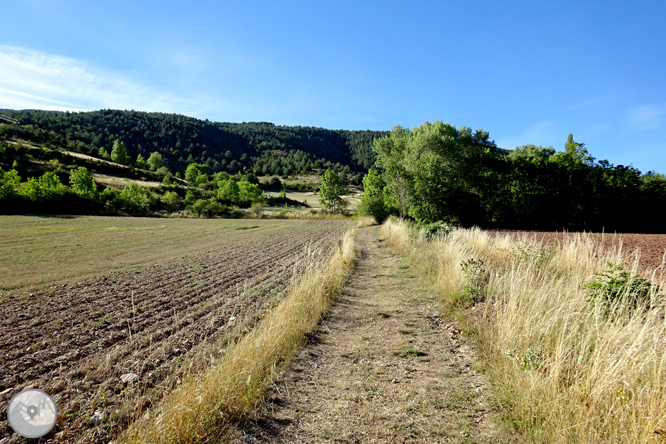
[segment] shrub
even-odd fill
[[[605,318],[615,318],[620,315],[630,315],[638,309],[648,309],[653,307],[652,295],[659,291],[659,287],[638,275],[624,271],[624,264],[608,263],[608,269],[595,274],[596,278],[587,286],[589,293],[589,301],[591,308]]]
[[[539,247],[527,242],[517,242],[515,247],[511,252],[512,258],[517,262],[525,262],[532,263],[539,266],[544,265],[552,260],[551,259],[555,256],[556,245],[552,244],[546,247]]]
[[[149,192],[135,183],[131,183],[126,185],[118,197],[122,204],[123,209],[130,212],[144,212],[148,209],[149,203]]]
[[[446,222],[442,221],[438,221],[433,223],[421,225],[421,228],[423,231],[424,236],[428,239],[434,238],[438,236],[444,236],[454,230],[454,226]]]
[[[469,259],[460,263],[465,279],[465,283],[456,298],[456,305],[466,307],[471,306],[485,299],[485,286],[487,282],[487,274],[482,260]]]

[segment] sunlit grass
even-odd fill
[[[306,334],[314,328],[330,305],[333,297],[341,288],[353,265],[354,253],[353,233],[348,232],[339,243],[328,263],[310,263],[296,281],[287,298],[265,316],[258,327],[245,336],[235,345],[229,349],[220,363],[210,368],[205,374],[187,381],[171,393],[156,410],[132,425],[122,438],[121,442],[177,442],[184,443],[218,441],[230,424],[252,410],[282,366],[291,359],[304,340]]]
[[[666,437],[666,324],[664,307],[636,311],[618,321],[610,321],[595,314],[590,306],[588,285],[594,278],[594,273],[604,270],[609,262],[621,262],[623,258],[617,249],[604,250],[587,235],[576,235],[548,249],[530,243],[529,239],[515,240],[500,236],[492,237],[478,229],[457,230],[446,236],[427,241],[400,222],[390,221],[382,228],[387,241],[409,255],[430,275],[444,302],[452,305],[466,282],[459,263],[469,259],[482,260],[487,270],[485,289],[487,301],[472,312],[460,310],[473,325],[487,361],[487,372],[494,386],[496,405],[508,412],[507,419],[526,436],[538,442],[551,443],[595,442],[659,443]],[[635,273],[637,261],[629,264]]]

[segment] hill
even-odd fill
[[[232,174],[243,172],[259,175],[288,175],[328,168],[351,175],[352,181],[359,181],[361,176],[374,162],[374,155],[371,148],[373,139],[389,134],[387,132],[334,130],[320,128],[279,126],[266,122],[220,123],[173,114],[110,110],[77,113],[29,110],[25,111],[3,110],[3,114],[19,121],[20,125],[0,122],[0,137],[16,137],[38,144],[43,144],[97,157],[109,153],[116,139],[124,143],[131,158],[135,160],[139,154],[146,160],[152,152],[160,153],[172,172],[183,174],[188,164],[196,162],[207,165],[212,172],[227,172]]]

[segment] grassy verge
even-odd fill
[[[232,422],[241,418],[252,409],[261,398],[282,365],[290,360],[303,342],[306,334],[314,328],[331,303],[333,297],[341,288],[353,265],[354,253],[353,233],[347,232],[333,255],[326,264],[309,264],[294,285],[288,297],[264,317],[259,326],[244,337],[228,350],[221,362],[202,375],[185,382],[166,397],[160,407],[133,424],[121,438],[121,442],[131,443],[146,442],[176,442],[183,443],[206,442],[212,439],[220,440]]]
[[[479,230],[459,230],[427,240],[424,235],[399,222],[390,221],[382,228],[388,243],[414,259],[438,289],[445,304],[474,332],[484,356],[487,373],[494,387],[496,408],[506,412],[506,419],[526,437],[543,443],[604,442],[651,443],[664,442],[666,434],[666,313],[655,286],[645,293],[649,304],[631,311],[632,289],[638,281],[632,272],[615,302],[601,310],[590,302],[591,293],[590,284],[601,281],[597,274],[608,268],[608,264],[623,261],[618,250],[603,250],[588,237],[579,235],[550,248],[541,248],[525,239],[516,241],[502,236],[493,237]],[[618,315],[608,317],[609,308]]]

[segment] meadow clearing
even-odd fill
[[[0,218],[2,282],[0,329],[0,404],[5,404],[25,386],[41,387],[58,403],[59,419],[53,434],[59,441],[106,442],[189,376],[198,374],[223,357],[228,344],[252,329],[267,311],[279,304],[302,266],[328,258],[349,225],[348,221],[159,219],[103,217],[50,218],[9,216]],[[14,439],[7,423],[2,422],[0,440]],[[126,374],[137,375],[135,383],[120,380]]]

